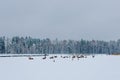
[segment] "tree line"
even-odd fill
[[[59,39],[52,40],[48,38],[44,39],[35,38],[29,37],[24,37],[14,36],[16,37],[8,38],[4,37],[0,37],[0,53],[3,54],[107,54],[120,53],[120,39],[116,41],[108,41],[92,40],[82,40],[84,39],[78,40],[57,40]]]

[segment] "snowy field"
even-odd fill
[[[34,57],[34,60],[29,60],[28,57],[0,57],[0,80],[120,80],[120,56],[110,56],[102,55],[98,55],[93,58],[90,56],[86,58],[82,58],[78,60],[76,59],[72,60],[71,58],[65,59],[60,58],[60,55],[57,59],[56,58],[54,63],[53,60],[48,59],[48,58],[45,60],[41,59],[43,58],[42,56],[36,57]]]

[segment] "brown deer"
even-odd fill
[[[32,60],[35,58],[30,57],[27,59]]]
[[[51,58],[50,56],[50,59],[54,59],[53,55]]]
[[[57,58],[57,56],[54,56],[54,58]]]
[[[68,56],[64,56],[63,58],[70,58]]]
[[[92,59],[93,58],[96,56],[92,55]]]
[[[77,56],[75,56],[73,54],[72,59],[72,60]]]
[[[43,60],[46,59],[46,56],[42,58]]]

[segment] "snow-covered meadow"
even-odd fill
[[[100,55],[96,55],[95,58],[93,58],[90,56],[89,56],[86,58],[82,58],[78,60],[76,59],[72,60],[71,58],[65,58],[67,59],[60,58],[60,54],[59,57],[57,59],[56,58],[54,63],[53,60],[48,59],[48,55],[46,60],[42,60],[43,56],[35,57],[34,56],[34,60],[29,60],[28,57],[0,57],[0,80],[120,80],[120,56]],[[50,56],[52,56],[51,54]]]

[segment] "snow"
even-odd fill
[[[48,55],[46,60],[41,59],[43,58],[42,56],[36,57],[34,57],[34,60],[29,60],[28,57],[0,57],[0,80],[120,80],[120,56],[110,56],[102,55],[98,55],[94,57],[96,58],[92,58],[90,55],[88,58],[82,58],[78,60],[76,59],[72,60],[71,58],[69,59],[64,59],[60,58],[60,55],[57,59],[56,58],[54,63],[53,60],[48,59]]]

